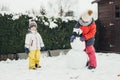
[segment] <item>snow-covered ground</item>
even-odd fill
[[[2,61],[0,63],[0,80],[120,80],[120,77],[117,76],[118,73],[120,73],[120,55],[118,54],[110,54],[112,53],[107,54],[101,53],[97,53],[97,56],[98,66],[93,72],[85,67],[80,69],[74,69],[68,68],[65,60],[67,59],[66,56],[67,55],[61,55],[57,57],[46,57],[43,55],[42,54],[41,60],[41,64],[42,68],[35,70],[29,70],[28,67],[28,58],[27,60],[23,60],[11,61],[12,60]]]
[[[65,55],[62,54],[56,57],[49,57],[44,54],[42,54],[41,59],[41,64],[42,68],[35,70],[29,70],[28,67],[28,59],[24,60],[25,59],[21,60],[14,61],[16,60],[10,61],[12,60],[2,61],[0,63],[0,80],[120,80],[120,77],[119,77],[116,75],[120,73],[120,54],[110,53],[107,54],[103,53],[96,53],[98,67],[94,70],[88,70],[85,64],[87,57],[84,52],[80,51],[78,51],[79,48],[77,47],[81,47],[81,51],[84,47],[83,43],[80,43],[80,40],[78,45],[78,42],[79,38],[76,38],[76,41],[75,39],[72,45],[72,49]],[[74,43],[78,46],[73,45]]]

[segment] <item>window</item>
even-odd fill
[[[115,18],[120,18],[120,6],[119,5],[115,5]]]

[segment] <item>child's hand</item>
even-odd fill
[[[70,42],[73,42],[76,37],[73,35],[72,35],[70,39]]]
[[[29,54],[28,53],[30,52],[28,48],[25,48],[25,53]]]
[[[44,51],[45,49],[45,47],[41,47],[41,51]]]
[[[82,35],[80,38],[81,41],[85,41],[85,39]]]

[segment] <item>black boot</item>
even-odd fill
[[[96,68],[97,67],[91,66],[89,66],[88,69],[91,70]]]
[[[36,69],[37,68],[41,68],[42,67],[37,65],[39,64],[35,64]]]
[[[36,69],[38,65],[36,63],[35,65]]]
[[[89,61],[86,62],[86,67],[89,66]]]

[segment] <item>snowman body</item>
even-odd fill
[[[69,68],[80,69],[84,67],[85,67],[87,60],[88,59],[86,53],[84,52],[85,46],[85,42],[84,41],[80,41],[80,37],[76,37],[72,43],[70,43],[70,44],[72,48],[67,54],[67,63]]]

